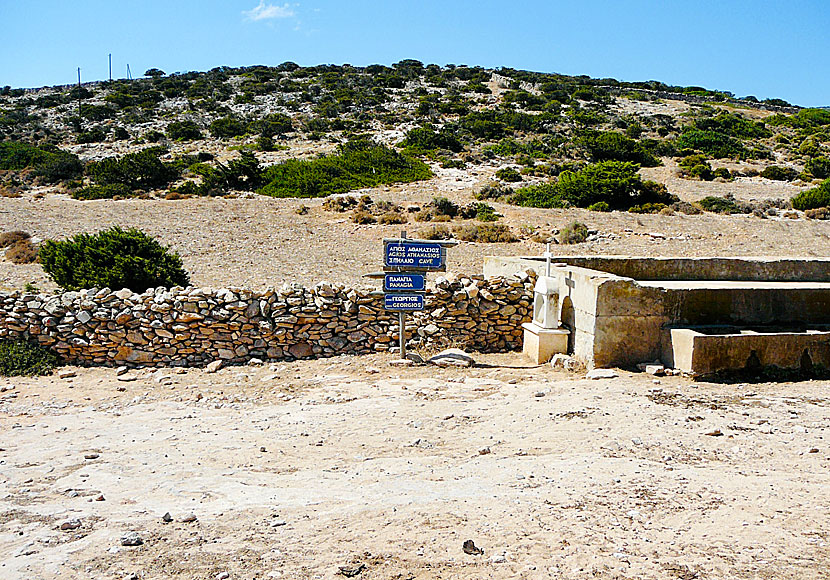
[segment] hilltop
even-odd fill
[[[735,254],[824,255],[830,248],[823,221],[830,201],[829,110],[800,108],[778,99],[738,98],[726,91],[514,70],[430,65],[407,59],[391,66],[324,65],[304,68],[292,63],[169,74],[150,68],[144,78],[35,89],[0,89],[0,228],[31,233],[30,252],[17,252],[0,265],[4,287],[51,286],[36,264],[12,265],[35,256],[38,241],[114,224],[140,227],[175,247],[199,284],[265,285],[291,279],[309,283],[323,277],[349,282],[376,262],[377,241],[402,229],[427,237],[454,237],[468,242],[453,255],[460,271],[479,271],[483,255],[537,253],[546,240],[578,243],[559,247],[563,253],[631,253],[673,255]],[[576,219],[588,228],[569,227]]]

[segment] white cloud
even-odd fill
[[[265,0],[260,0],[259,4],[251,10],[242,12],[247,20],[258,21],[293,17],[295,14],[288,3],[281,6],[270,4],[266,4]]]

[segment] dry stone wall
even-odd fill
[[[157,288],[138,294],[128,290],[93,289],[56,294],[0,293],[0,338],[24,338],[48,346],[67,362],[81,365],[176,366],[200,366],[216,360],[241,364],[251,359],[286,360],[385,351],[397,346],[398,315],[384,311],[382,292],[352,289],[323,282],[309,288],[292,284],[258,293],[239,288]],[[425,311],[407,317],[408,345],[454,345],[481,352],[501,352],[521,348],[522,323],[531,320],[532,291],[536,276],[532,270],[508,277],[436,278],[436,288],[427,294]]]

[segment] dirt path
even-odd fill
[[[204,370],[132,372],[124,383],[110,369],[79,369],[75,379],[2,379],[0,401],[0,578],[335,578],[342,566],[364,578],[826,578],[830,555],[827,513],[830,508],[830,452],[826,441],[830,384],[823,382],[747,385],[696,384],[678,377],[660,379],[622,372],[617,380],[591,381],[546,367],[531,369],[519,355],[480,356],[481,366],[470,370],[393,369],[384,356],[334,359],[256,367],[233,367],[209,375]],[[135,530],[144,542],[137,547],[121,547],[120,536]],[[485,554],[465,555],[461,545],[470,538]],[[61,531],[60,524],[78,518],[78,529]]]

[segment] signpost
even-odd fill
[[[426,273],[430,271],[446,271],[446,248],[456,245],[456,241],[436,241],[408,239],[404,230],[398,239],[384,239],[384,306],[387,311],[399,312],[399,339],[401,359],[406,359],[406,347],[405,318],[406,312],[423,311],[425,302],[424,297],[426,290]],[[381,277],[379,273],[368,275],[372,277]]]

